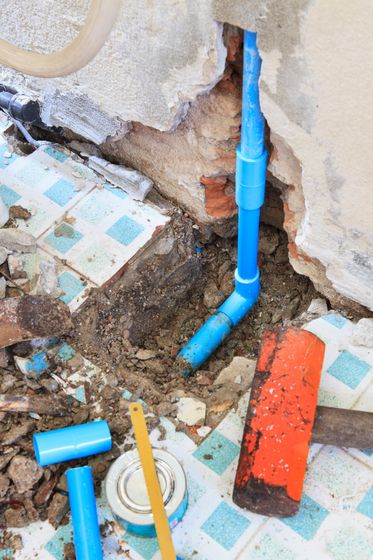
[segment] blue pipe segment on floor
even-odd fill
[[[33,435],[33,441],[36,458],[39,465],[44,466],[104,452],[111,450],[112,442],[109,427],[106,420],[90,423],[37,434]]]
[[[260,291],[259,276],[257,265],[258,241],[260,208],[264,202],[267,152],[264,148],[264,117],[260,109],[259,96],[259,82],[261,61],[256,43],[256,33],[244,31],[244,57],[241,144],[237,149],[236,170],[236,201],[239,208],[238,229],[238,259],[235,274],[235,291],[197,333],[178,355],[181,369],[186,376],[192,371],[198,369],[227,336],[231,330],[247,313],[257,300]]]
[[[86,466],[67,470],[66,472],[73,529],[76,560],[102,560],[103,558],[96,504],[93,485],[92,472],[90,467]]]

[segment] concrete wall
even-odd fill
[[[239,56],[239,37],[233,27],[223,36],[223,22],[257,32],[259,49],[263,60],[261,84],[261,105],[271,130],[272,153],[268,178],[281,191],[285,206],[285,228],[288,233],[291,258],[295,269],[311,277],[321,291],[335,302],[360,304],[373,309],[373,222],[371,218],[373,199],[370,179],[373,174],[373,120],[373,61],[371,56],[373,4],[366,0],[196,0],[127,0],[108,43],[93,62],[75,75],[62,79],[47,80],[24,77],[3,68],[0,79],[42,97],[45,122],[69,128],[99,145],[109,159],[136,166],[154,179],[160,191],[183,206],[203,226],[224,235],[234,233],[235,207],[229,198],[233,193],[234,151],[239,140],[240,95]],[[3,37],[19,45],[42,51],[58,49],[78,33],[89,4],[86,0],[58,1],[44,0],[41,6],[28,0],[18,4],[0,0],[0,19]],[[225,67],[227,48],[229,65]]]

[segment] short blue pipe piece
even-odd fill
[[[267,154],[264,148],[264,119],[259,102],[259,81],[261,61],[256,44],[256,34],[245,31],[244,38],[244,60],[241,144],[237,149],[236,170],[236,201],[239,208],[238,247],[238,261],[235,276],[235,291],[199,331],[178,355],[181,371],[186,375],[200,367],[222,341],[226,338],[230,331],[246,314],[255,303],[260,292],[259,273],[257,266],[258,240],[260,208],[264,202]]]
[[[112,443],[110,431],[107,423],[105,420],[61,429],[37,434],[33,435],[33,441],[36,458],[39,465],[43,466],[79,458],[111,450]]]
[[[92,472],[90,467],[86,466],[67,470],[66,472],[73,528],[76,560],[102,560],[103,558],[96,504],[93,485]]]

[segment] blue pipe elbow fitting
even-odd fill
[[[39,465],[43,466],[79,458],[111,450],[112,442],[109,427],[106,420],[89,423],[33,435],[33,441],[36,458]]]
[[[103,560],[96,503],[95,499],[91,467],[86,466],[67,470],[66,472],[73,528],[76,557],[77,560]]]

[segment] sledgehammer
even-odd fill
[[[316,407],[318,390],[326,345],[316,335],[303,330],[279,327],[264,333],[253,382],[232,500],[239,506],[261,515],[284,518],[296,515],[299,509],[310,442],[330,445],[352,447],[362,449],[373,449],[373,413],[323,407]]]

